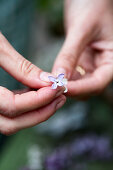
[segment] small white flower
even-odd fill
[[[57,78],[55,78],[52,76],[48,76],[49,80],[53,83],[52,85],[52,89],[56,89],[58,85],[59,86],[64,86],[65,88],[64,94],[65,93],[68,91],[66,84],[67,86],[67,80],[68,79],[64,78],[64,74],[62,73],[63,74],[59,74]]]

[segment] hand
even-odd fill
[[[0,88],[1,91],[0,96],[0,101],[1,101],[0,105],[0,109],[2,112],[0,115],[0,132],[6,135],[10,135],[22,129],[34,126],[42,122],[47,120],[50,117],[61,107],[62,107],[66,100],[66,96],[62,95],[64,89],[61,89],[53,90],[49,87],[44,87],[37,91],[30,91],[25,93],[19,94],[15,94],[15,95],[11,92],[4,88]]]
[[[52,72],[56,74],[60,72],[65,73],[69,80],[68,85],[68,95],[72,96],[81,97],[96,94],[104,89],[113,79],[113,0],[98,0],[100,1],[94,0],[65,0],[65,18],[66,38],[63,46],[54,64]],[[80,75],[76,70],[77,66],[81,66],[85,71],[85,75]]]
[[[13,76],[15,78],[24,84],[30,87],[34,88],[38,88],[42,87],[40,90],[36,91],[31,91],[23,92],[20,94],[15,94],[7,89],[3,87],[0,86],[0,132],[8,135],[16,132],[21,129],[33,126],[48,119],[51,115],[65,103],[65,96],[62,95],[64,89],[60,88],[59,88],[55,91],[50,88],[52,87],[43,87],[49,85],[49,83],[41,81],[40,76],[40,74],[42,71],[27,60],[14,50],[13,48],[8,42],[2,34],[0,34],[0,66]]]

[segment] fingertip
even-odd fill
[[[50,82],[48,77],[52,75],[50,73],[41,71],[39,76],[41,81],[47,82],[51,83]]]
[[[57,68],[54,68],[53,72],[55,75],[56,76],[57,76],[62,73],[66,75],[66,69],[62,67],[63,68],[59,67],[55,67]]]

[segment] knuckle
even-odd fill
[[[7,108],[0,108],[0,110],[1,114],[10,118],[16,117],[15,116],[16,113],[14,109],[9,108],[5,109]]]
[[[20,62],[19,68],[20,72],[26,76],[28,76],[32,71],[34,67],[34,65],[29,61],[23,58]]]
[[[4,115],[9,117],[13,117],[14,113],[15,115],[15,110],[14,97],[13,93],[8,90],[5,88],[1,86],[0,87],[0,101],[1,99],[0,106],[0,113]]]
[[[12,118],[16,116],[16,112],[15,109],[11,108],[8,108],[5,112],[4,110],[4,115],[5,115],[10,118]]]
[[[12,120],[11,122],[4,125],[2,125],[2,127],[0,131],[1,131],[1,133],[7,136],[11,135],[17,132],[17,129],[16,129],[14,124]]]

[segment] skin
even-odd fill
[[[90,95],[96,94],[103,90],[113,79],[113,0],[99,0],[97,3],[97,0],[65,0],[65,11],[64,18],[65,22],[66,38],[62,48],[54,64],[52,72],[54,74],[65,73],[67,78],[69,79],[68,86],[68,95],[76,97],[86,97]],[[50,87],[45,87],[50,85],[50,83],[45,82],[48,74],[44,72],[43,76],[45,75],[44,81],[40,80],[40,75],[42,71],[23,57],[17,52],[13,48],[8,42],[0,32],[0,66],[10,74],[16,79],[22,83],[32,88],[41,88],[37,91],[29,91],[16,94],[3,87],[0,87],[0,132],[8,135],[16,132],[19,130],[33,126],[48,119],[51,115],[65,103],[65,96],[62,95],[64,89],[51,90]],[[76,70],[77,65],[83,67],[86,72],[85,76],[81,76]]]
[[[113,79],[113,0],[98,0],[100,1],[94,0],[65,0],[65,5],[64,16],[66,36],[63,46],[56,59],[51,73],[56,74],[62,70],[63,73],[65,73],[69,80],[68,83],[68,95],[79,98],[83,98],[88,96],[97,94],[103,90]],[[82,76],[76,71],[76,67],[79,65],[85,70],[86,74]]]
[[[14,133],[22,129],[34,126],[46,120],[56,112],[56,110],[63,106],[66,100],[66,97],[62,94],[64,90],[63,88],[57,88],[57,90],[52,90],[50,86],[51,84],[43,81],[40,79],[40,75],[43,71],[37,67],[27,60],[16,51],[9,43],[4,36],[0,32],[0,66],[10,74],[16,79],[25,85],[31,88],[38,89],[39,87],[39,90],[28,90],[16,92],[17,93],[10,91],[9,90],[5,88],[0,86],[0,132],[4,134],[9,135]]]

